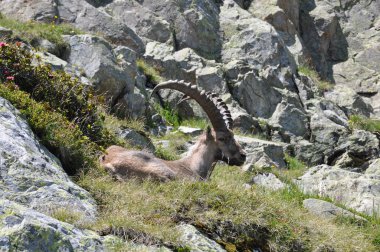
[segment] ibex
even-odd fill
[[[173,89],[182,92],[187,99],[193,99],[199,103],[209,118],[213,128],[208,127],[195,144],[190,149],[187,155],[180,160],[170,161],[163,160],[143,151],[128,150],[118,146],[111,146],[106,150],[106,154],[100,158],[101,165],[118,179],[123,180],[132,177],[137,177],[142,178],[149,177],[163,181],[167,181],[179,178],[194,180],[207,180],[210,176],[217,161],[221,160],[231,165],[241,165],[245,162],[246,156],[240,145],[236,142],[232,130],[232,118],[227,106],[216,94],[199,90],[196,86],[183,81],[171,80],[159,84],[155,87],[152,94],[162,89]]]

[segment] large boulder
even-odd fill
[[[136,71],[135,66],[130,66],[123,64],[124,65],[119,65],[116,57],[112,50],[111,46],[105,39],[91,35],[77,35],[73,36],[65,36],[65,39],[71,48],[65,58],[70,64],[80,68],[84,73],[86,77],[90,78],[97,92],[106,96],[112,105],[118,97],[124,93],[133,93],[135,83]]]
[[[351,212],[326,201],[318,199],[308,198],[310,199],[305,199],[303,202],[303,206],[310,212],[320,217],[328,219],[332,219],[338,217],[344,217],[353,218],[359,221],[367,222],[365,221],[368,221],[364,218]]]
[[[0,199],[0,251],[108,251],[113,249],[117,243],[121,245],[121,241],[115,237],[109,236],[105,237],[101,237],[93,231],[79,229],[70,224],[59,221],[46,215],[26,207],[15,202],[4,199]]]
[[[304,193],[318,195],[322,197],[329,197],[334,201],[343,204],[348,207],[367,214],[370,215],[377,215],[380,213],[379,209],[380,203],[380,176],[372,173],[368,174],[348,171],[340,168],[326,165],[320,165],[310,169],[301,177],[294,181],[301,188]]]
[[[222,252],[226,251],[219,244],[212,240],[207,237],[197,230],[194,226],[187,224],[183,224],[177,227],[177,228],[180,234],[180,241],[186,246],[191,248],[191,251],[199,252],[204,251]]]
[[[257,168],[265,168],[272,167],[281,168],[285,168],[286,164],[284,160],[284,152],[283,150],[285,146],[283,143],[272,142],[245,136],[234,136],[237,141],[247,153],[247,160],[243,166],[243,170],[247,171],[251,171]]]
[[[96,205],[89,193],[72,182],[64,171],[58,159],[51,154],[45,147],[41,145],[36,137],[18,111],[6,100],[0,97],[0,144],[1,148],[0,153],[0,198],[14,201],[27,207],[47,214],[51,214],[62,209],[69,209],[74,214],[78,215],[82,221],[94,221],[96,213]]]

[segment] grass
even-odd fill
[[[302,65],[298,67],[298,73],[305,75],[311,78],[316,85],[317,89],[321,92],[329,91],[330,90],[333,88],[333,84],[332,83],[321,79],[318,74],[315,70],[307,66],[303,65],[302,67]]]
[[[182,119],[179,115],[177,110],[175,108],[171,108],[169,104],[170,103],[166,103],[162,106],[158,104],[156,104],[154,106],[155,111],[156,110],[158,114],[162,116],[163,120],[164,118],[166,122],[167,123],[172,126],[176,129],[182,124]]]
[[[351,115],[349,119],[349,124],[351,129],[360,129],[372,132],[376,132],[380,133],[380,120],[376,119],[372,119],[368,118],[358,115]]]
[[[250,179],[252,174],[242,172],[239,168],[222,165],[217,165],[209,183],[197,182],[175,181],[167,183],[157,183],[149,180],[141,182],[131,180],[124,182],[118,182],[103,174],[93,173],[88,174],[80,179],[79,183],[93,194],[100,204],[100,214],[98,222],[92,227],[96,229],[103,229],[111,226],[137,230],[174,244],[179,244],[179,238],[175,228],[179,221],[185,220],[195,225],[201,230],[215,232],[215,228],[219,226],[220,243],[234,245],[238,250],[242,250],[252,243],[252,237],[262,237],[262,247],[276,251],[294,251],[296,244],[301,244],[303,251],[310,251],[323,244],[330,245],[340,251],[377,251],[371,240],[376,241],[373,237],[373,229],[344,223],[340,224],[320,219],[307,213],[300,205],[298,197],[295,197],[292,188],[277,192],[270,192],[254,186],[250,189],[244,190],[242,184]]]
[[[192,119],[187,119],[182,121],[181,124],[181,126],[185,126],[195,128],[206,129],[209,124],[210,126],[210,122],[206,119],[200,118],[190,118]]]
[[[161,76],[159,70],[156,68],[148,64],[145,60],[141,59],[138,59],[136,63],[137,63],[137,68],[143,73],[144,73],[147,78],[148,83],[157,84],[163,81],[164,80]]]
[[[17,20],[6,17],[0,14],[0,26],[5,27],[13,31],[13,37],[19,36],[21,39],[30,43],[32,40],[41,38],[46,39],[55,44],[59,46],[65,45],[65,43],[61,36],[64,35],[72,35],[79,34],[82,32],[68,24],[56,24],[56,20],[52,20],[51,23],[44,23],[35,21],[21,22]]]

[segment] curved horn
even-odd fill
[[[152,93],[152,94],[162,89],[173,89],[181,92],[193,99],[199,104],[206,113],[209,118],[212,125],[215,130],[219,130],[224,131],[228,129],[232,129],[233,125],[232,126],[233,121],[229,110],[226,104],[214,93],[202,91],[199,90],[196,85],[191,85],[191,83],[187,83],[182,80],[181,81],[175,80],[170,80],[156,85]]]

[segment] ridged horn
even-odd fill
[[[155,86],[153,90],[152,94],[162,89],[173,89],[179,91],[183,93],[187,96],[195,100],[202,108],[206,113],[214,129],[217,130],[224,131],[233,127],[231,115],[226,104],[214,93],[208,92],[203,91],[198,89],[196,85],[191,85],[191,83],[187,83],[182,80],[168,80],[170,81],[163,82]]]

